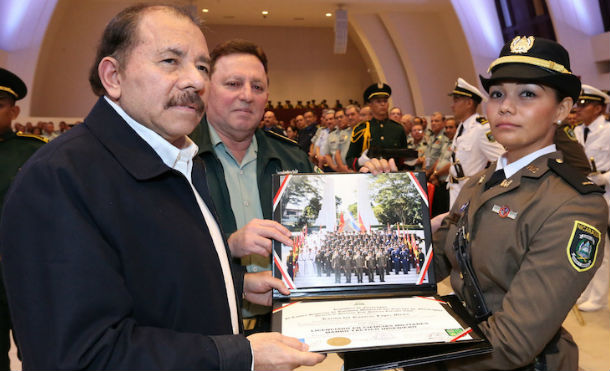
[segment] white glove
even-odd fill
[[[361,155],[358,159],[358,162],[357,162],[359,166],[364,166],[365,163],[371,159],[367,156],[368,152],[368,149],[366,149]]]
[[[602,174],[598,172],[594,172],[596,173],[591,173],[587,176],[591,181],[600,186],[602,186],[609,185],[609,181],[608,177],[604,176],[607,174]]]

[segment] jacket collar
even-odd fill
[[[526,166],[521,169],[508,179],[484,192],[485,183],[492,175],[496,168],[495,163],[488,167],[476,180],[476,184],[474,188],[474,193],[480,197],[473,197],[472,200],[473,201],[469,208],[469,217],[474,217],[474,214],[478,208],[489,200],[500,195],[511,191],[519,187],[523,178],[540,178],[549,170],[548,163],[548,159],[562,159],[561,152],[553,152],[539,157]]]
[[[281,159],[280,155],[271,141],[261,129],[256,129],[254,134],[256,138],[259,150],[257,155],[258,159],[265,163],[274,158]],[[211,153],[215,155],[214,149],[211,141],[207,118],[207,115],[204,115],[197,133],[191,137],[199,147],[199,155],[206,153]]]
[[[133,177],[139,180],[144,180],[153,178],[171,170],[168,166],[166,166],[151,146],[136,133],[105,100],[102,96],[94,106],[83,123],[102,144]]]

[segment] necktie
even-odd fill
[[[462,125],[461,125],[457,135],[456,138],[462,135],[463,133],[464,128],[464,124],[462,122]]]
[[[590,131],[590,128],[587,126],[585,126],[584,131],[584,141],[586,142],[588,135]]]
[[[506,179],[506,177],[503,169],[499,169],[494,172],[490,178],[485,184],[485,190],[487,190],[492,187],[500,183],[504,180]]]

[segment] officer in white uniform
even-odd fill
[[[486,167],[489,162],[495,161],[506,150],[492,137],[490,126],[486,119],[476,112],[478,105],[485,99],[483,95],[478,89],[461,78],[458,78],[454,90],[449,94],[453,100],[451,107],[456,120],[459,124],[451,146],[453,163],[450,169],[449,183],[450,201],[451,208],[461,188],[471,175],[475,174]]]
[[[593,172],[588,176],[592,181],[605,188],[604,198],[610,206],[610,122],[606,121],[604,114],[610,100],[609,96],[593,86],[583,84],[581,93],[574,109],[578,119],[584,124],[577,126],[574,130],[577,139],[583,146],[586,154],[590,161]],[[602,264],[592,280],[577,302],[578,308],[583,311],[594,311],[602,309],[608,302],[608,294],[610,282],[609,248],[610,240],[606,239],[605,252]]]

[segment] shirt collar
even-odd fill
[[[190,162],[199,150],[197,146],[187,135],[183,148],[177,148],[158,134],[152,130],[139,123],[132,118],[117,104],[105,96],[104,97],[109,104],[126,122],[142,139],[148,143],[159,156],[164,163],[169,167],[180,171],[190,179],[190,165],[188,171],[182,171],[182,169],[177,167],[178,163],[183,161]]]
[[[505,175],[507,179],[532,162],[536,159],[544,155],[551,153],[556,152],[556,147],[554,143],[550,145],[545,147],[527,155],[514,162],[510,164],[507,164],[506,153],[503,154],[499,159],[496,166],[496,170],[504,169]]]
[[[605,117],[604,115],[600,115],[593,121],[588,126],[591,131],[593,131],[596,129],[605,122]]]
[[[222,140],[213,126],[208,122],[208,126],[210,135],[210,139],[212,146],[216,151],[218,145],[222,145],[224,151],[232,157],[233,157],[231,153],[227,150],[226,146]],[[258,143],[255,135],[252,135],[251,142],[246,152],[246,154],[242,160],[242,165],[250,161],[251,161],[252,157],[256,158],[256,155],[258,151]]]

